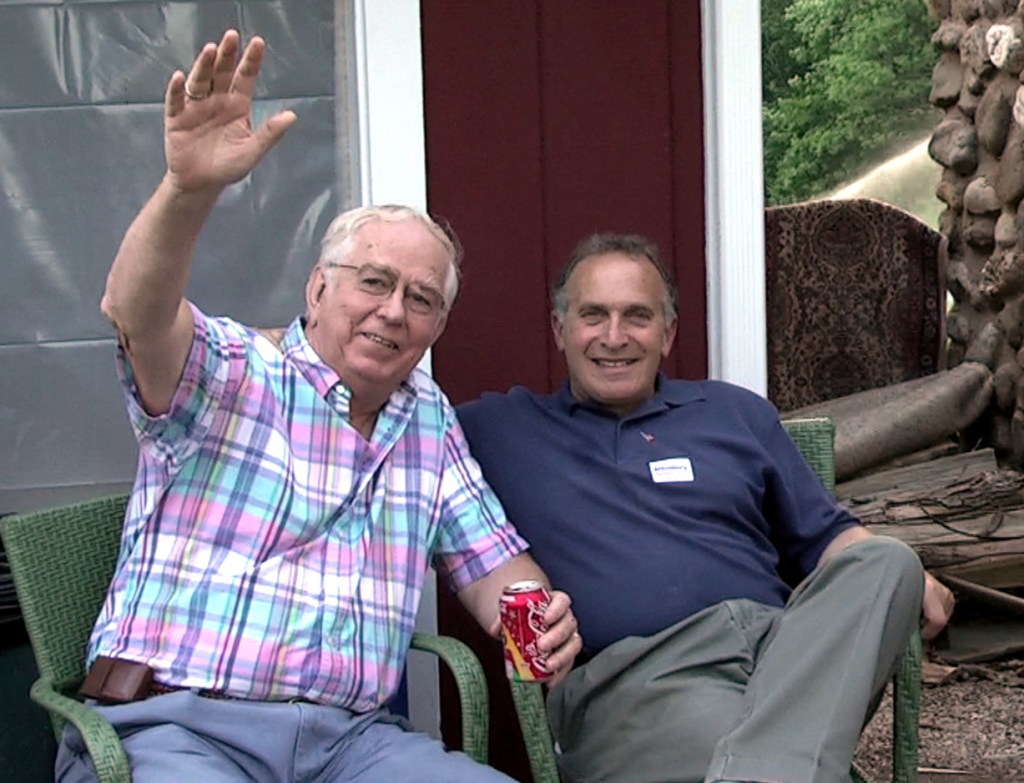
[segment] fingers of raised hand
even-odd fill
[[[209,85],[209,92],[214,93],[227,93],[231,85],[232,77],[238,57],[238,53],[240,42],[239,34],[234,30],[226,30],[216,50],[216,54],[205,83]],[[196,82],[202,86],[203,81]]]
[[[253,95],[255,82],[259,73],[265,48],[264,40],[258,36],[254,36],[246,47],[237,66],[234,70],[230,83],[230,91],[241,93],[250,97]]]
[[[197,56],[182,86],[185,97],[192,101],[200,101],[208,98],[212,90],[212,79],[214,64],[218,55],[219,47],[212,43],[206,43]]]
[[[236,30],[228,29],[223,35],[219,43],[207,43],[201,49],[181,87],[185,99],[194,102],[202,101],[215,94],[224,94],[235,91],[251,96],[265,46],[263,39],[258,36],[251,38],[239,62],[240,37]]]

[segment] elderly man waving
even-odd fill
[[[406,207],[361,208],[339,216],[329,228],[306,287],[306,311],[275,341],[230,319],[209,317],[183,297],[197,237],[224,187],[246,176],[297,119],[285,110],[253,129],[250,104],[265,45],[255,36],[242,52],[238,32],[230,31],[201,50],[188,75],[176,71],[168,83],[165,102],[166,175],[125,236],[109,275],[102,306],[119,334],[119,362],[129,415],[140,445],[140,461],[114,578],[88,648],[90,672],[83,690],[121,735],[136,783],[189,780],[322,781],[499,781],[506,777],[401,726],[384,707],[398,685],[428,565],[432,560],[483,626],[496,633],[499,595],[504,585],[526,578],[545,580],[479,473],[444,394],[416,365],[443,330],[458,284],[458,246],[430,217]],[[566,594],[555,592],[546,617],[551,629],[539,641],[558,679],[567,672],[581,645]],[[56,762],[59,781],[95,779],[78,733],[68,728]]]

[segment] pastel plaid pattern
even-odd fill
[[[140,443],[139,469],[127,515],[116,573],[90,642],[89,659],[106,654],[149,663],[162,683],[217,690],[239,697],[268,700],[302,697],[363,712],[389,700],[399,683],[429,560],[460,589],[525,549],[481,475],[450,405],[436,384],[418,368],[393,394],[380,414],[370,443],[346,422],[350,393],[307,342],[299,319],[290,326],[280,347],[230,319],[209,318],[193,307],[196,325],[190,356],[168,414],[151,418],[139,406],[129,364],[120,351],[118,364],[132,424]]]

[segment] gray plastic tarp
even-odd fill
[[[225,193],[201,238],[188,296],[208,313],[231,315],[258,325],[284,325],[301,311],[303,287],[321,234],[338,209],[334,9],[332,0],[272,0],[176,2],[0,2],[0,238],[0,514],[127,486],[135,472],[136,451],[115,374],[113,334],[98,307],[109,266],[125,229],[163,175],[162,102],[167,80],[176,67],[187,70],[200,46],[230,27],[266,38],[267,51],[256,97],[257,120],[286,106],[297,111],[299,121],[252,175]]]

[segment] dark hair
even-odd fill
[[[676,319],[678,296],[676,285],[672,274],[662,261],[656,244],[644,236],[612,233],[592,234],[580,242],[574,250],[568,262],[555,280],[551,294],[551,305],[557,317],[562,320],[567,313],[568,305],[566,289],[569,280],[576,267],[584,260],[593,256],[611,253],[619,253],[634,258],[647,260],[654,266],[665,285],[666,291],[664,310],[666,320],[671,323]]]

